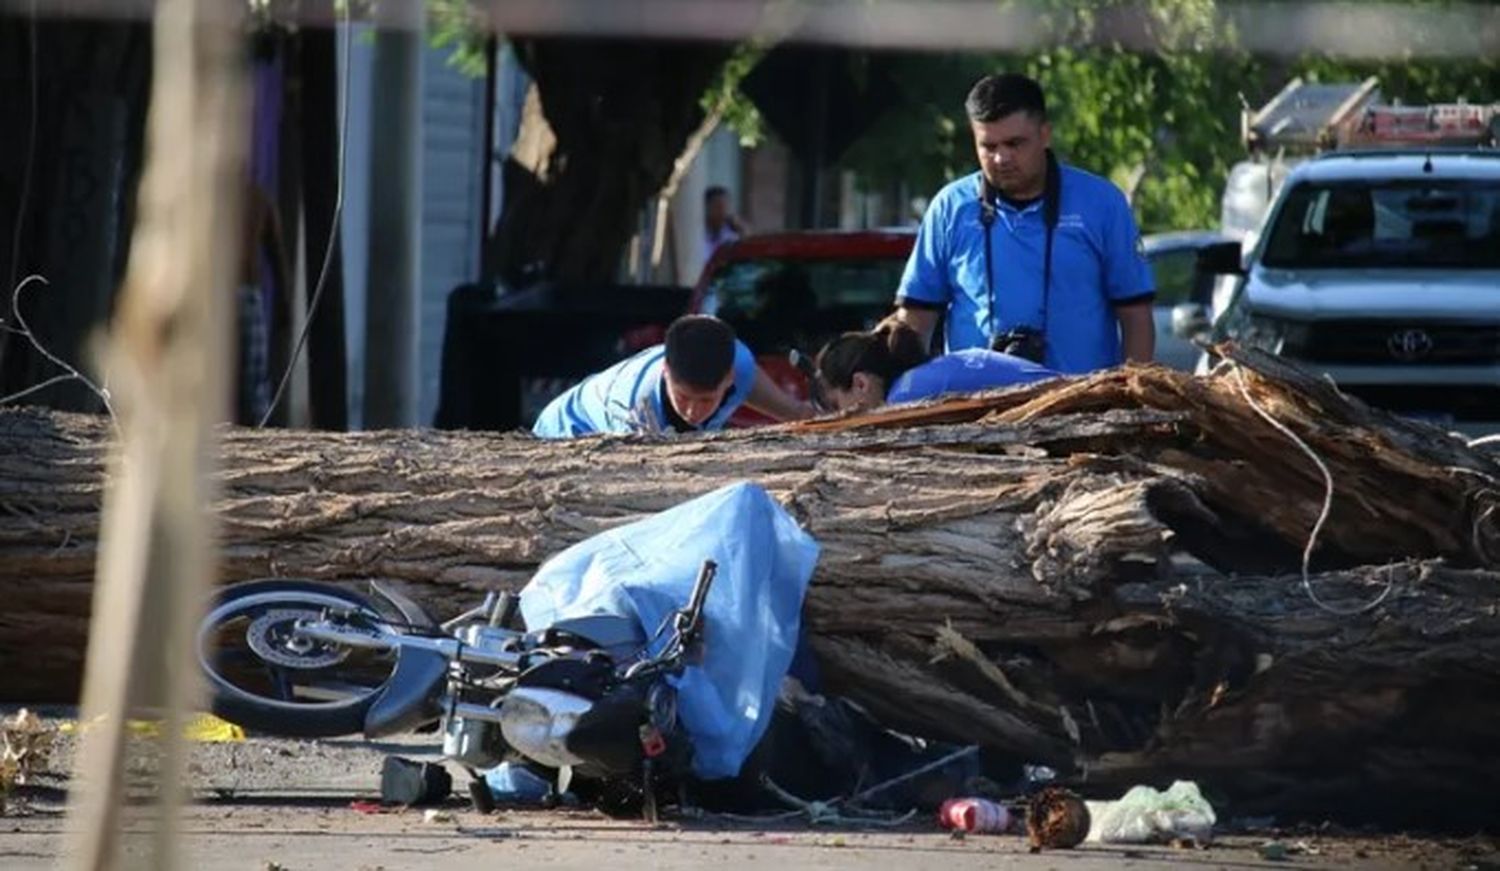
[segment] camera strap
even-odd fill
[[[1059,165],[1052,151],[1047,149],[1046,187],[1043,196],[1043,215],[1045,231],[1043,273],[1042,322],[1039,327],[1045,336],[1049,308],[1054,234],[1059,220],[1061,191],[1061,175]],[[998,193],[989,183],[981,170],[978,181],[978,196],[980,208],[980,217],[984,238],[984,266],[989,305],[987,313],[989,341],[992,345],[996,337],[994,279],[992,265],[992,228],[996,217]]]

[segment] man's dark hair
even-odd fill
[[[736,348],[734,331],[728,324],[716,318],[705,315],[688,315],[679,318],[670,325],[665,335],[665,363],[673,378],[691,388],[709,390],[718,387],[733,366]]]
[[[1011,73],[985,76],[971,88],[965,102],[966,113],[972,121],[987,123],[998,121],[1017,112],[1024,112],[1039,121],[1046,121],[1046,107],[1044,94],[1038,82],[1024,75]]]
[[[715,197],[722,196],[728,196],[729,192],[726,187],[719,185],[714,185],[707,188],[704,193],[704,201],[705,205],[712,201]]]

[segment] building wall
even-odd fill
[[[484,79],[472,78],[447,66],[448,49],[427,49],[423,57],[422,144],[421,285],[418,289],[419,322],[418,422],[425,426],[431,423],[438,399],[441,346],[447,295],[454,287],[478,278],[484,107]],[[369,254],[369,207],[372,178],[370,154],[373,46],[365,27],[358,27],[351,45],[349,93],[349,139],[345,151],[345,206],[342,220],[345,287],[345,318],[348,349],[349,417],[351,430],[363,427],[364,367],[367,351],[365,334]]]
[[[455,287],[479,278],[479,252],[482,235],[481,196],[485,79],[471,77],[447,65],[448,49],[428,49],[423,60],[423,135],[422,282],[419,305],[420,316],[418,421],[425,427],[432,422],[439,394],[440,361],[447,297]]]
[[[769,136],[756,147],[745,151],[743,157],[744,188],[739,199],[743,216],[755,232],[772,232],[782,230],[788,227],[790,155],[786,148],[773,136]]]
[[[686,285],[695,284],[705,263],[703,198],[706,190],[714,185],[726,188],[736,209],[741,210],[743,185],[741,149],[736,133],[721,125],[706,140],[681,182],[670,204],[671,246],[670,257],[676,282]]]

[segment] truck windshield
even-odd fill
[[[794,347],[815,352],[822,343],[845,331],[869,329],[891,310],[906,258],[895,258],[800,260],[766,258],[727,262],[709,281],[703,305],[704,313],[715,313],[733,326],[740,339],[761,353]]]
[[[1301,183],[1290,191],[1271,231],[1262,260],[1264,266],[1276,268],[1423,268],[1500,269],[1500,183],[1469,180],[1404,182]]]

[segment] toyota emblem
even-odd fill
[[[1405,361],[1414,361],[1424,358],[1432,351],[1434,344],[1432,337],[1426,331],[1419,329],[1408,329],[1394,332],[1387,341],[1389,351],[1394,358]]]

